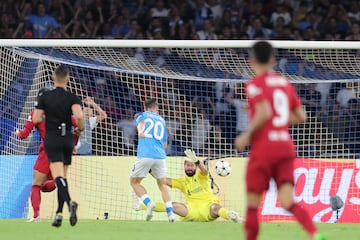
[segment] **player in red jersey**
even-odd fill
[[[268,189],[270,179],[273,178],[277,184],[278,192],[278,197],[283,208],[293,213],[296,218],[308,233],[312,239],[320,240],[325,239],[323,235],[316,233],[316,228],[306,210],[294,202],[293,193],[294,180],[293,173],[293,162],[296,156],[293,142],[288,130],[289,125],[306,122],[306,114],[303,108],[294,88],[289,81],[279,73],[272,72],[272,67],[275,62],[274,52],[270,43],[265,41],[258,41],[253,45],[251,53],[250,62],[254,70],[256,76],[246,84],[246,92],[248,100],[250,112],[250,125],[247,131],[238,136],[235,141],[236,150],[242,151],[251,142],[251,149],[246,173],[247,195],[247,211],[245,225],[246,240],[256,240],[258,235],[259,229],[258,214],[257,210],[261,200],[262,193]]]
[[[55,182],[52,177],[47,156],[45,152],[44,145],[43,141],[45,136],[45,123],[44,121],[37,124],[34,124],[32,120],[33,112],[35,111],[32,111],[24,125],[22,130],[16,130],[16,135],[21,139],[26,139],[35,128],[37,129],[40,135],[42,141],[39,147],[39,152],[38,157],[34,165],[33,179],[30,197],[34,213],[32,218],[28,222],[35,222],[40,220],[39,212],[40,212],[41,195],[40,191],[45,192],[49,192],[53,191],[56,187]],[[38,91],[37,98],[44,92],[49,89],[43,88]],[[76,127],[75,119],[72,118],[73,126]],[[77,142],[78,137],[75,137],[75,141]]]

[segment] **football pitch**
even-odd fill
[[[84,239],[89,240],[100,240],[104,239],[109,240],[142,240],[146,239],[163,240],[182,240],[186,239],[203,240],[221,240],[234,239],[239,240],[244,239],[243,234],[242,225],[234,223],[222,222],[200,223],[191,223],[179,222],[171,223],[156,221],[147,222],[137,221],[92,220],[80,220],[75,227],[71,227],[67,219],[65,219],[61,228],[52,228],[50,220],[43,220],[37,223],[27,223],[25,219],[18,219],[14,220],[0,220],[0,239],[25,240],[80,240]],[[260,240],[296,240],[309,239],[299,225],[295,223],[282,222],[278,223],[261,223],[261,229]],[[360,224],[318,224],[319,230],[326,235],[329,240],[356,240],[360,239]]]

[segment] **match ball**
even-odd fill
[[[218,175],[223,177],[228,176],[231,172],[231,164],[229,162],[222,160],[220,161],[218,161],[215,166],[215,170]]]

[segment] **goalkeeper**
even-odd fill
[[[194,151],[187,149],[185,152],[184,165],[185,177],[177,179],[166,178],[166,183],[169,187],[181,190],[185,197],[187,204],[175,202],[173,204],[174,213],[180,216],[182,221],[207,222],[212,221],[220,217],[227,220],[231,220],[238,223],[242,222],[241,218],[238,213],[226,209],[221,206],[219,198],[213,194],[210,184],[210,179],[208,170],[204,163],[198,160]],[[165,212],[165,205],[161,202],[157,202],[154,211],[157,212]],[[139,209],[139,207],[135,210],[146,209],[143,203]]]

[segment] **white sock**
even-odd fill
[[[145,194],[141,196],[141,199],[144,204],[144,205],[149,206],[152,202],[150,198],[147,194]]]
[[[166,209],[166,211],[168,214],[173,212],[173,206],[172,201],[169,201],[165,203]]]

